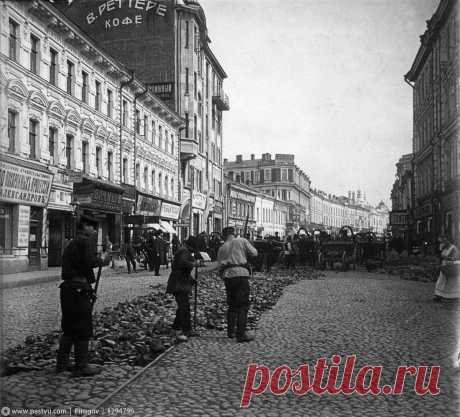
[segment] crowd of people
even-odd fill
[[[259,264],[262,271],[267,271],[277,259],[283,260],[286,267],[308,262],[315,238],[305,233],[287,237],[282,241],[277,235],[253,239],[238,236],[233,227],[225,227],[222,235],[214,234],[209,238],[206,233],[188,237],[182,244],[175,234],[169,239],[159,231],[146,233],[136,241],[126,243],[123,252],[129,272],[136,271],[136,263],[142,259],[148,269],[158,275],[160,266],[171,260],[171,269],[167,284],[166,292],[173,295],[177,304],[176,315],[172,327],[178,342],[197,335],[192,327],[190,308],[190,297],[198,275],[191,272],[200,265],[206,251],[213,262],[211,268],[217,271],[220,278],[224,281],[227,301],[227,336],[241,343],[252,341],[255,335],[246,331],[248,309],[250,305],[250,278],[253,266]],[[60,295],[62,318],[62,334],[57,355],[56,371],[61,372],[69,369],[70,351],[74,345],[75,359],[74,376],[91,376],[100,372],[100,368],[88,364],[88,351],[89,341],[93,336],[92,314],[97,283],[93,268],[99,267],[98,273],[100,277],[101,267],[109,264],[109,241],[104,255],[97,255],[96,240],[97,221],[87,216],[79,218],[77,235],[64,249]],[[435,301],[460,299],[459,267],[460,251],[447,236],[440,236],[439,245],[441,263],[439,276],[435,290]]]

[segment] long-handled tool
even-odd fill
[[[94,307],[94,305],[97,298],[97,293],[101,275],[102,271],[102,266],[101,264],[98,268],[97,276],[94,289],[92,301],[91,306],[92,310]]]
[[[195,271],[194,294],[194,312],[193,323],[194,331],[196,331],[197,321],[197,300],[198,296],[197,292],[198,274],[198,264],[196,264],[195,267]]]

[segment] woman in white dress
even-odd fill
[[[441,256],[441,270],[436,284],[434,301],[441,301],[444,299],[460,299],[460,277],[457,271],[460,269],[459,263],[460,253],[457,247],[452,243],[450,241],[447,236],[443,235],[438,240],[440,244]],[[448,269],[450,273],[446,273]],[[442,268],[447,266],[449,268]]]

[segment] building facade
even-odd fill
[[[227,182],[225,184],[225,198],[226,204],[224,212],[225,212],[225,226],[230,226],[234,227],[237,234],[243,236],[245,232],[253,236],[256,231],[256,221],[255,212],[256,200],[258,195],[257,191],[241,183]]]
[[[224,160],[224,167],[230,181],[246,184],[271,197],[278,201],[289,203],[289,213],[287,221],[287,228],[294,231],[310,222],[310,178],[295,164],[294,155],[288,154],[276,154],[273,160],[270,153],[265,153],[260,159],[256,159],[254,153],[249,160],[243,160],[242,155],[237,155],[235,161]]]
[[[458,243],[460,231],[459,211],[460,205],[459,177],[459,132],[458,128],[460,103],[458,61],[459,50],[458,35],[458,0],[441,0],[435,13],[427,22],[427,29],[421,37],[421,43],[409,72],[405,76],[405,80],[413,89],[413,151],[414,205],[413,209],[415,226],[414,238],[418,243],[425,242],[434,250],[437,237],[442,233],[447,233]]]
[[[392,209],[390,213],[390,229],[393,236],[403,239],[405,247],[408,251],[412,244],[412,236],[414,228],[413,219],[413,193],[412,154],[406,154],[401,157],[396,165],[396,178],[391,193]]]
[[[50,3],[38,0],[34,2],[1,1],[0,76],[0,100],[3,110],[0,121],[1,175],[2,194],[0,200],[1,222],[2,270],[9,272],[60,265],[62,252],[67,241],[74,236],[75,217],[84,213],[94,215],[99,221],[98,244],[102,245],[106,238],[118,246],[124,233],[123,217],[142,211],[168,223],[178,218],[180,208],[179,183],[179,129],[183,120],[119,63],[102,50],[85,34]]]
[[[132,69],[141,80],[152,85],[154,90],[170,108],[177,112],[186,122],[180,134],[181,182],[180,186],[182,239],[189,233],[220,231],[222,227],[223,203],[223,181],[222,158],[223,136],[223,112],[229,110],[229,100],[223,89],[223,80],[228,77],[211,50],[204,11],[196,0],[178,0],[122,2],[108,2],[100,0],[75,0],[63,11],[87,33],[96,38],[100,46]]]

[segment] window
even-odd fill
[[[151,129],[152,131],[151,136],[152,144],[156,143],[155,142],[156,131],[155,126],[155,122],[156,121],[152,120],[151,125]]]
[[[137,134],[140,134],[140,112],[137,108],[135,111],[135,129]]]
[[[127,158],[123,158],[122,170],[123,180],[124,183],[127,183],[128,179],[128,162]]]
[[[188,95],[189,93],[189,69],[187,66],[185,69],[185,94]]]
[[[95,81],[95,109],[98,111],[100,111],[101,107],[101,84],[99,81]]]
[[[135,186],[140,186],[140,165],[138,162],[135,167]]]
[[[66,167],[67,169],[71,169],[73,164],[72,163],[72,159],[73,153],[72,155],[73,145],[73,136],[69,134],[67,134],[66,137],[66,150],[65,148],[66,154]]]
[[[87,73],[83,71],[82,74],[82,91],[81,100],[86,103],[87,103],[88,99],[88,75]]]
[[[108,89],[107,92],[107,115],[108,117],[112,117],[113,111],[113,94],[112,90]]]
[[[158,129],[159,131],[158,146],[161,150],[163,139],[163,137],[162,126],[159,126]]]
[[[74,65],[71,61],[67,61],[67,71],[66,86],[66,90],[68,94],[73,94],[74,83],[75,81],[74,69]]]
[[[107,166],[108,171],[107,173],[109,182],[113,180],[113,154],[110,150],[107,155]]]
[[[148,119],[147,115],[144,115],[143,130],[143,134],[145,138],[146,139],[147,139],[148,131]]]
[[[174,136],[175,135],[171,134],[171,154],[174,155],[175,151],[175,143]]]
[[[198,51],[198,29],[196,25],[194,25],[194,48],[195,52]]]
[[[37,141],[38,127],[38,123],[36,120],[30,119],[29,122],[29,158],[32,159],[36,159],[37,156],[36,151]]]
[[[49,78],[49,82],[53,85],[57,85],[57,54],[56,50],[50,49],[50,59]]]
[[[39,39],[33,35],[31,35],[30,38],[31,47],[30,54],[30,71],[31,71],[35,74],[37,74],[39,61],[38,62],[39,46]]]
[[[197,99],[197,74],[198,73],[194,72],[194,98]]]
[[[123,100],[122,103],[122,122],[123,126],[127,126],[128,108],[128,104],[126,100]]]
[[[161,171],[158,175],[158,193],[161,194],[162,194],[162,175]]]
[[[83,172],[87,173],[89,168],[88,160],[89,156],[88,149],[89,147],[88,142],[84,141],[82,143],[82,168]]]
[[[18,59],[17,53],[18,47],[18,24],[12,20],[10,18],[9,23],[9,58],[15,61],[19,60]]]
[[[146,166],[144,169],[143,179],[144,183],[144,189],[147,190],[148,190],[148,169]]]
[[[174,180],[175,179],[171,178],[171,197],[173,198],[175,197],[174,186]]]
[[[169,131],[165,130],[165,152],[168,152],[169,150],[169,139],[168,132]]]
[[[57,135],[57,129],[52,127],[49,128],[48,144],[48,148],[49,154],[51,158],[54,158],[55,150]]]
[[[165,176],[164,181],[164,193],[165,195],[169,195],[168,178],[168,176]]]
[[[189,138],[189,115],[186,111],[185,113],[185,130],[186,138]]]
[[[185,48],[189,48],[189,39],[190,35],[189,30],[189,21],[186,21],[185,24]]]
[[[12,152],[11,153],[15,152],[16,148],[16,132],[17,118],[17,114],[16,112],[9,109],[8,112],[8,152]]]
[[[194,128],[193,126],[194,132],[194,139],[197,140],[197,117],[198,116],[194,115]]]
[[[100,178],[102,177],[102,148],[100,147],[96,147],[96,163],[97,177]]]
[[[155,170],[152,170],[151,175],[151,186],[152,192],[155,192]]]

